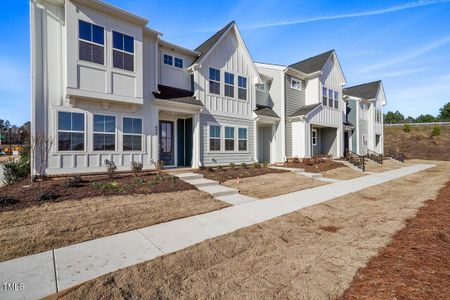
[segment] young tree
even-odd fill
[[[441,109],[440,107],[438,119],[441,121],[450,121],[450,102],[447,102]]]
[[[390,112],[388,112],[384,117],[384,123],[391,124],[396,124],[403,123],[405,118],[404,117],[399,111],[394,112],[396,113]]]

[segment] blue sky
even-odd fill
[[[190,48],[194,48],[231,20],[235,20],[255,61],[283,64],[290,64],[331,49],[335,49],[344,70],[349,86],[379,79],[384,81],[388,102],[386,110],[399,110],[405,115],[416,116],[427,113],[435,115],[443,104],[450,101],[450,0],[415,0],[393,1],[277,0],[183,1],[173,0],[169,2],[160,0],[108,0],[107,2],[147,18],[150,27],[164,33],[163,39]],[[0,16],[0,35],[4,37],[0,42],[0,119],[7,119],[19,125],[30,119],[29,80],[29,13],[27,0],[15,0],[4,4]]]

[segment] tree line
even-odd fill
[[[9,120],[4,120],[0,119],[0,138],[1,144],[6,145],[12,144],[29,145],[30,143],[30,132],[31,128],[30,126],[30,122],[26,122],[21,126],[12,125]]]
[[[384,114],[384,123],[387,124],[415,123],[419,123],[442,122],[450,122],[450,102],[448,102],[439,110],[439,114],[436,116],[429,114],[422,114],[415,118],[410,116],[406,117],[398,111],[392,112],[390,111]]]

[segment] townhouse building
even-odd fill
[[[335,52],[331,51],[288,66],[254,63],[235,22],[231,22],[193,50],[165,41],[162,33],[148,27],[148,20],[98,0],[30,0],[31,64],[31,117],[33,141],[44,140],[49,147],[44,156],[42,147],[33,147],[32,173],[61,174],[105,171],[105,160],[113,161],[120,170],[129,170],[132,161],[142,162],[145,169],[154,169],[158,160],[168,167],[197,167],[233,163],[251,163],[257,161],[282,162],[289,157],[306,157],[322,154],[329,154],[334,157],[342,156],[345,146],[344,131],[347,118],[342,86],[346,81]],[[374,101],[364,96],[349,95],[349,101]],[[374,146],[382,142],[382,136],[373,142]],[[379,135],[380,131],[376,128],[372,131]]]

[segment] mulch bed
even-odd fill
[[[139,176],[119,175],[111,179],[105,176],[98,176],[82,177],[81,182],[69,184],[74,178],[69,178],[54,180],[49,180],[33,183],[30,187],[30,179],[26,179],[20,182],[0,188],[0,194],[4,201],[0,201],[0,211],[11,210],[40,204],[46,202],[52,201],[75,200],[100,196],[144,194],[181,191],[196,189],[195,187],[173,176],[165,174],[147,174]]]
[[[343,164],[329,159],[325,159],[327,160],[316,163],[312,165],[309,164],[304,161],[295,162],[291,161],[288,162],[283,165],[284,167],[295,168],[300,168],[305,169],[306,172],[317,173],[334,169],[342,167],[347,167]]]
[[[450,216],[450,181],[441,190],[438,196],[434,199],[426,201],[426,206],[421,208],[415,218],[407,220],[406,227],[395,235],[391,244],[381,250],[377,256],[371,259],[366,267],[358,271],[350,287],[345,292],[341,299],[450,299],[450,228],[449,224]]]
[[[244,178],[262,175],[272,173],[282,173],[289,172],[284,170],[274,169],[267,167],[260,167],[256,168],[251,165],[245,168],[239,166],[232,168],[225,168],[221,169],[215,168],[210,168],[198,170],[194,171],[197,173],[202,174],[208,179],[217,181],[224,182],[231,179]]]

